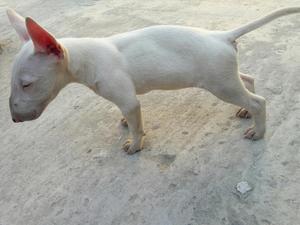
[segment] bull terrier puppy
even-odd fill
[[[7,11],[8,17],[23,43],[21,50],[17,55],[12,67],[11,94],[9,101],[12,118],[15,123],[37,119],[46,107],[57,95],[61,89],[71,82],[77,82],[85,85],[92,89],[95,93],[116,104],[126,119],[132,138],[125,142],[123,148],[128,154],[132,154],[142,149],[143,145],[144,133],[140,104],[136,96],[154,90],[169,90],[193,87],[206,89],[219,98],[226,102],[242,107],[237,114],[240,117],[248,117],[252,115],[254,123],[245,133],[245,137],[254,140],[262,138],[265,132],[266,122],[265,98],[254,94],[254,79],[250,76],[239,72],[237,57],[236,39],[245,34],[281,16],[300,12],[300,7],[293,7],[278,10],[250,23],[229,31],[209,31],[193,27],[161,25],[149,27],[104,38],[69,38],[57,39],[39,24],[29,17],[25,19],[12,10]]]

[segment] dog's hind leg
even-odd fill
[[[240,72],[239,73],[240,77],[243,82],[245,86],[250,92],[255,93],[254,80],[254,78],[252,76],[244,74]],[[248,119],[252,116],[249,111],[244,108],[240,108],[236,114],[237,117],[242,118]]]
[[[225,76],[226,82],[223,82],[222,85],[217,84],[210,86],[212,88],[206,89],[216,96],[224,101],[241,107],[246,109],[252,114],[254,122],[253,126],[246,130],[245,134],[245,138],[251,139],[255,140],[263,137],[265,132],[266,113],[265,104],[265,99],[262,97],[248,91],[243,84],[242,81],[238,75],[231,75]]]
[[[254,80],[254,78],[252,76],[239,72],[240,77],[242,80],[245,86],[250,92],[255,93]]]

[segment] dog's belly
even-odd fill
[[[161,71],[153,71],[153,73],[149,74],[141,74],[143,73],[135,74],[130,74],[132,78],[136,91],[137,94],[143,94],[150,91],[155,90],[172,90],[186,88],[196,86],[193,77],[197,77],[193,74],[189,73],[184,73],[176,71],[168,73],[164,73]]]
[[[142,50],[142,55],[131,57],[133,56],[128,57],[127,60],[128,63],[127,72],[130,76],[136,88],[137,93],[144,93],[153,90],[161,89],[166,90],[178,89],[182,88],[191,87],[195,82],[195,74],[199,72],[199,67],[198,69],[195,60],[191,55],[182,55],[174,52],[167,49],[161,48],[159,50],[157,46],[151,46],[151,43],[146,45],[151,48],[143,51]]]
[[[128,63],[127,72],[130,76],[135,86],[137,94],[148,92],[152,90],[169,90],[180,89],[195,86],[197,82],[203,75],[201,69],[201,63],[197,62],[199,58],[194,55],[184,52],[180,54],[163,48],[158,49],[152,48],[151,50],[147,50],[141,56],[137,57],[129,57],[127,61]]]

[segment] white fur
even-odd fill
[[[89,87],[101,96],[113,102],[119,107],[127,121],[133,139],[124,144],[124,149],[131,154],[142,148],[144,133],[139,101],[138,101],[135,94],[142,94],[157,89],[167,90],[194,87],[204,88],[223,100],[247,109],[254,116],[254,125],[244,133],[247,138],[256,139],[263,137],[265,130],[265,99],[254,94],[253,78],[244,74],[239,73],[238,69],[235,39],[240,36],[280,16],[291,13],[300,12],[300,8],[295,7],[275,12],[259,20],[234,30],[225,32],[201,30],[197,28],[178,26],[154,26],[101,39],[89,38],[74,38],[59,39],[58,41],[64,48],[64,61],[55,62],[52,55],[34,54],[32,42],[28,42],[24,45],[15,62],[13,69],[11,105],[12,116],[17,115],[24,120],[36,119],[46,106],[56,95],[60,89],[70,82],[79,82]],[[24,81],[25,79],[40,80],[39,84],[33,86],[42,86],[42,88],[32,87],[31,94],[19,88],[19,83]],[[35,107],[39,108],[34,116],[23,116],[35,111]],[[13,106],[23,104],[22,110]],[[29,106],[30,112],[24,109]],[[37,101],[39,97],[43,101]]]

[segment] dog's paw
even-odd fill
[[[264,132],[259,132],[254,128],[256,127],[251,127],[247,129],[244,134],[244,138],[250,139],[252,140],[256,140],[260,139],[264,136]]]
[[[236,114],[237,117],[247,119],[251,118],[252,115],[251,115],[249,111],[244,108],[240,108]]]
[[[120,122],[123,127],[128,127],[128,124],[126,119],[124,118],[122,118]]]
[[[123,145],[123,147],[122,147],[125,152],[130,155],[131,155],[137,152],[141,151],[141,148],[137,147],[133,145],[131,140],[129,138]]]

